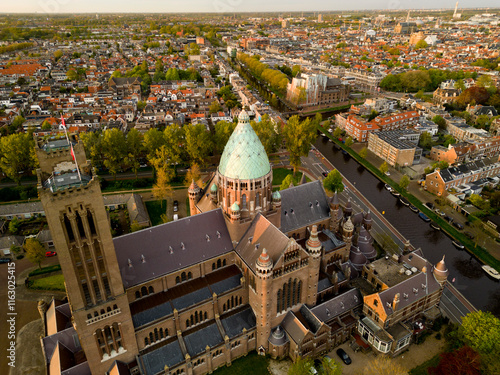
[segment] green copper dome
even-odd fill
[[[239,116],[239,122],[226,145],[221,158],[218,170],[220,174],[228,178],[239,179],[244,180],[261,178],[270,172],[271,168],[265,149],[250,124],[248,114],[243,110]]]
[[[210,192],[216,193],[217,191],[217,185],[214,183],[213,183],[210,190],[212,191]]]
[[[234,213],[235,212],[240,210],[240,208],[237,202],[234,202],[232,206],[231,205],[231,209]]]

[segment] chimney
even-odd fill
[[[401,294],[397,293],[396,294],[394,297],[392,305],[393,311],[396,311],[398,308],[400,300],[400,295]]]

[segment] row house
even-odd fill
[[[452,135],[457,141],[474,140],[481,140],[488,137],[489,133],[483,129],[478,129],[468,125],[464,122],[460,121],[461,122],[451,120],[450,121],[446,121],[447,125],[447,129],[450,135]]]
[[[428,191],[439,196],[445,196],[447,191],[453,188],[457,188],[462,185],[474,182],[480,179],[497,176],[500,172],[500,164],[498,156],[489,158],[455,166],[453,166],[443,170],[436,169],[434,172],[427,175],[425,186]]]

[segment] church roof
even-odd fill
[[[113,239],[120,270],[125,289],[172,272],[229,252],[233,249],[232,243],[224,219],[221,208],[204,213],[142,230],[119,237]]]
[[[239,122],[233,133],[229,139],[224,149],[218,168],[218,172],[225,177],[244,180],[260,178],[269,173],[271,169],[268,157],[264,148],[257,135],[250,124],[248,116],[244,110],[239,117]]]

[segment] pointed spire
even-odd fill
[[[196,183],[194,179],[192,179],[192,182],[188,189],[189,194],[190,193],[193,193],[198,194],[200,192],[200,188]]]
[[[436,280],[442,285],[445,283],[449,274],[449,270],[447,268],[444,259],[445,261],[445,256],[444,254],[442,260],[438,262],[434,268],[433,273]]]
[[[322,245],[319,239],[318,240],[318,235],[317,226],[313,225],[310,236],[306,243],[306,247],[309,252],[315,254],[320,254]]]

